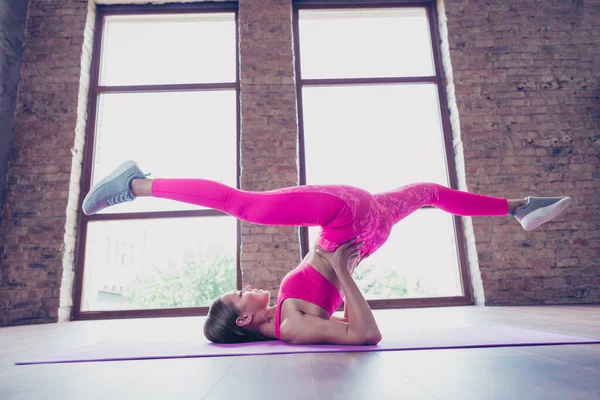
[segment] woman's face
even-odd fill
[[[222,296],[223,300],[228,303],[233,305],[241,311],[254,315],[268,307],[270,300],[270,291],[254,289],[249,285],[241,290],[236,290],[228,292]]]

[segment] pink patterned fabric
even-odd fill
[[[251,192],[243,191],[212,181],[200,179],[154,179],[152,187],[153,196],[195,204],[223,211],[239,219],[262,225],[309,226],[322,226],[316,243],[327,250],[334,251],[339,245],[358,235],[364,242],[361,252],[363,258],[371,254],[384,244],[395,224],[421,207],[431,205],[450,213],[463,216],[499,216],[508,214],[508,203],[506,199],[490,197],[456,190],[432,183],[420,183],[404,186],[389,192],[374,194],[355,187],[340,185],[305,185],[264,192]]]

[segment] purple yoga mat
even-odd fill
[[[435,349],[517,346],[600,343],[600,339],[596,339],[552,333],[507,326],[470,326],[468,327],[444,327],[433,329],[405,330],[391,334],[384,334],[384,339],[376,346],[310,345],[292,345],[277,341],[262,342],[232,345],[221,345],[209,343],[200,338],[195,342],[188,341],[170,342],[162,340],[146,341],[142,338],[136,341],[128,341],[115,339],[99,342],[82,347],[68,350],[59,355],[43,356],[33,360],[14,362],[18,365],[85,362],[181,358],[232,356],[241,356],[277,354],[335,352],[391,351]]]

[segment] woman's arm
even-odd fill
[[[344,317],[347,321],[348,315],[348,304],[344,296]]]
[[[332,315],[330,318],[330,320],[339,321],[337,322],[347,323],[348,321],[347,316],[341,317],[337,317],[339,316]]]
[[[350,335],[357,337],[363,338],[365,344],[377,344],[381,339],[381,335],[375,319],[371,310],[367,302],[350,274],[347,264],[344,260],[345,257],[333,256],[335,253],[329,253],[321,249],[317,249],[317,254],[326,258],[333,268],[341,284],[345,294],[345,313],[347,310],[348,330]],[[353,247],[347,247],[347,243],[343,245],[346,249],[341,248],[335,251],[344,252]]]
[[[329,318],[332,320],[334,320],[340,322],[347,323],[348,321],[348,311],[347,304],[345,296],[344,295],[343,301],[344,299],[344,310],[343,315],[344,316],[340,317],[333,315]]]
[[[304,314],[298,311],[287,317],[281,324],[281,339],[286,342],[293,344],[328,344],[351,345],[375,345],[380,341],[380,337],[366,337],[349,328],[349,324],[329,319],[325,319],[309,314]]]

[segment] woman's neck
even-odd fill
[[[263,318],[258,327],[258,332],[264,336],[272,338],[276,338],[275,331],[275,319],[277,308],[276,306],[272,306],[267,308],[263,314]]]

